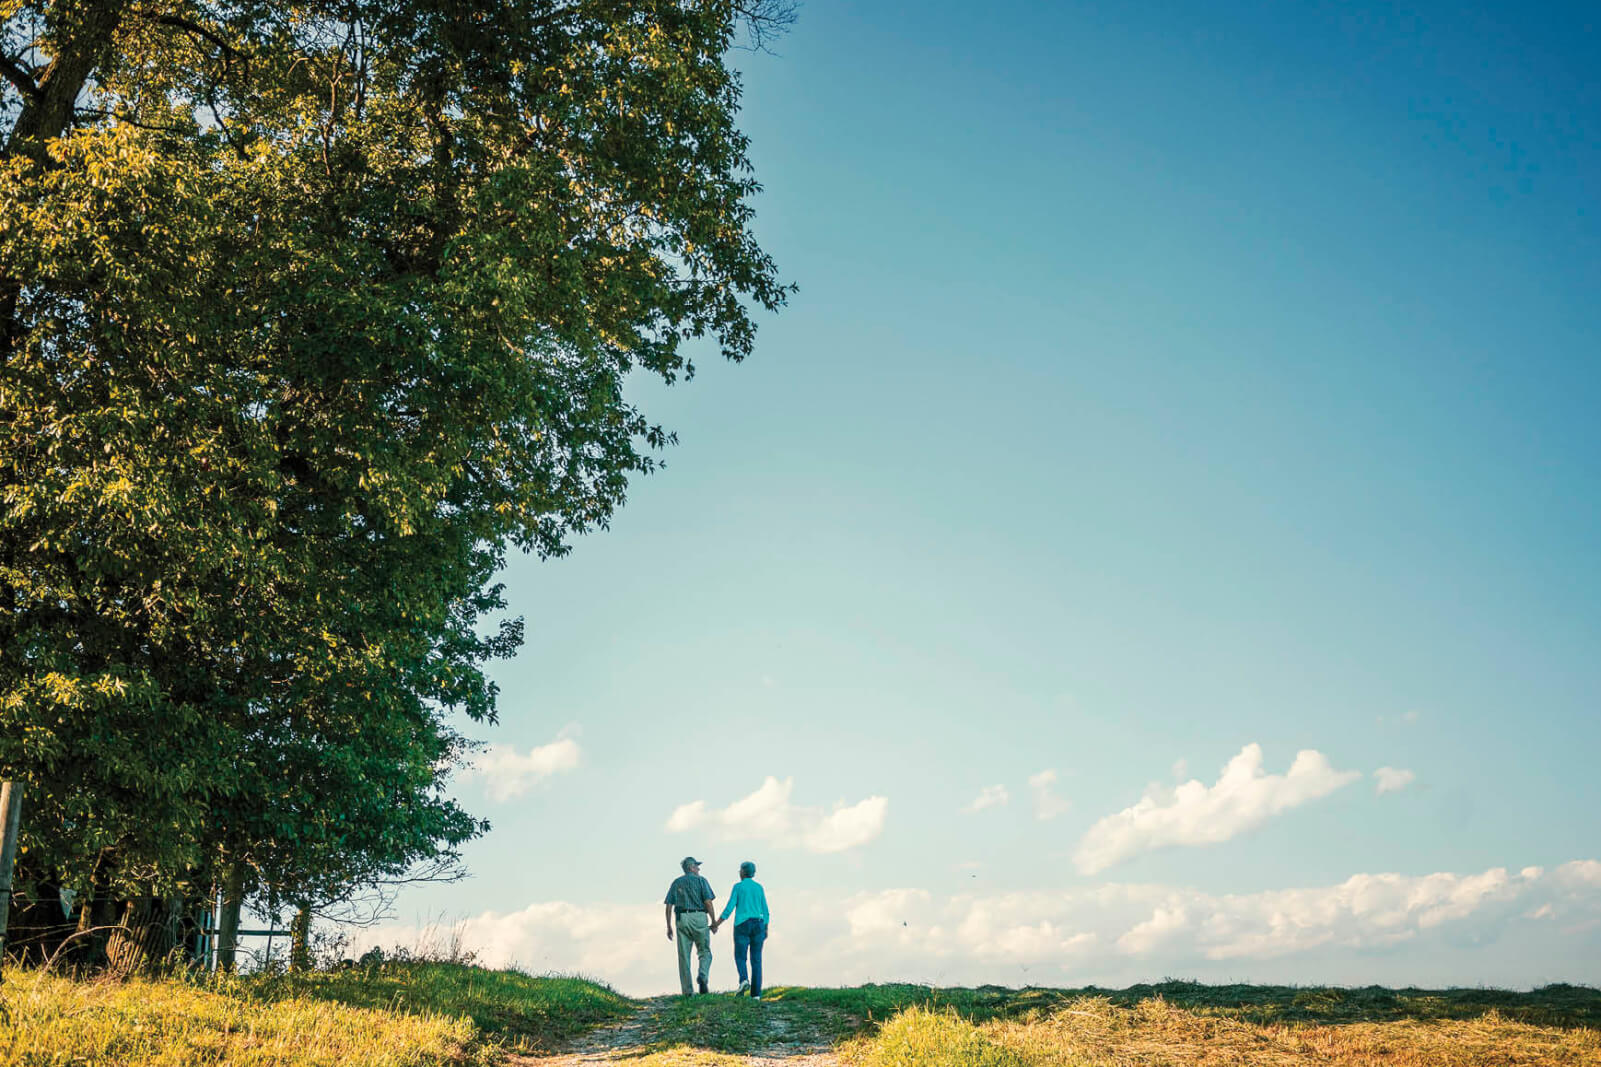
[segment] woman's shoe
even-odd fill
[[[750,987],[750,983],[748,979],[742,979],[740,983],[737,995],[743,995],[747,993]]]

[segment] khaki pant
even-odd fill
[[[686,996],[696,992],[691,976],[690,966],[691,948],[696,950],[698,957],[698,977],[700,981],[709,981],[712,956],[709,917],[705,912],[686,912],[676,916],[677,922],[676,942],[681,990]]]

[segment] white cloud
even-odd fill
[[[1386,766],[1377,769],[1373,774],[1376,781],[1376,794],[1381,795],[1391,792],[1402,790],[1415,780],[1415,773],[1408,769],[1399,769]]]
[[[555,741],[520,754],[513,745],[491,744],[476,758],[466,776],[483,778],[488,794],[495,801],[502,802],[524,794],[535,785],[556,774],[575,769],[580,764],[581,750],[577,742],[572,736],[561,736]]]
[[[1565,889],[1580,891],[1590,889],[1601,889],[1601,860],[1570,861],[1555,872],[1556,883]],[[1543,873],[1540,867],[1530,867],[1521,872],[1526,876],[1537,878]]]
[[[708,817],[707,807],[704,801],[695,801],[680,806],[671,813],[665,827],[670,832],[685,832],[704,824]]]
[[[1052,819],[1066,812],[1071,807],[1070,802],[1056,793],[1055,786],[1058,776],[1054,769],[1046,769],[1029,777],[1028,782],[1036,818],[1043,821]]]
[[[1392,874],[1357,874],[1338,885],[1324,888],[1283,890],[1207,899],[1209,915],[1190,932],[1195,949],[1208,959],[1267,958],[1306,951],[1325,945],[1363,948],[1384,947],[1410,941],[1435,928],[1476,917],[1490,924],[1512,917],[1507,905],[1548,895],[1559,886],[1534,867],[1512,875],[1502,867],[1471,875],[1440,873],[1423,876]]]
[[[491,910],[456,922],[451,930],[441,930],[438,925],[389,927],[356,933],[349,950],[355,954],[372,945],[430,946],[459,938],[462,948],[476,954],[478,963],[491,968],[519,967],[536,972],[557,972],[602,977],[637,973],[664,948],[662,906],[642,907],[631,904],[579,904],[563,901],[533,902],[520,910],[506,913]]]
[[[1097,945],[1099,934],[1079,929],[1057,917],[1041,917],[1032,922],[1031,908],[1017,908],[1009,895],[978,897],[965,895],[949,901],[943,909],[950,928],[949,943],[952,954],[996,961],[1035,963],[1051,961],[1065,962]]]
[[[774,924],[767,952],[767,976],[778,984],[834,984],[902,980],[955,984],[1123,984],[1171,973],[1213,980],[1256,979],[1403,984],[1422,978],[1434,982],[1601,981],[1601,862],[1586,859],[1552,868],[1493,869],[1467,874],[1358,874],[1334,885],[1221,895],[1168,886],[1112,883],[1073,889],[940,896],[922,888],[903,887],[841,895],[827,891],[795,892],[772,882],[766,886]],[[513,912],[487,911],[460,924],[461,941],[488,965],[590,974],[637,995],[665,991],[676,985],[671,946],[663,942],[661,909],[654,891],[638,904],[538,902]],[[423,932],[390,926],[361,934],[354,951],[371,944],[415,942]],[[714,984],[728,978],[727,941],[716,939]],[[1498,945],[1516,954],[1495,956]]]
[[[902,968],[902,977],[927,973],[927,963],[962,960],[1077,966],[1086,954],[1178,965],[1200,961],[1268,960],[1334,949],[1374,950],[1440,935],[1471,935],[1463,940],[1483,940],[1530,911],[1565,920],[1601,915],[1601,861],[1575,861],[1551,870],[1494,868],[1474,874],[1356,874],[1337,885],[1221,895],[1165,886],[1114,883],[1076,889],[936,897],[924,890],[902,889],[857,894],[847,899],[844,911],[853,945],[841,948],[848,955],[868,955],[911,946],[925,965]],[[963,972],[976,978],[997,973],[974,967]],[[826,929],[807,936],[827,940]]]
[[[854,938],[868,938],[913,943],[923,935],[925,924],[920,922],[914,931],[908,916],[924,915],[932,905],[932,896],[928,891],[920,889],[891,889],[874,893],[858,894],[851,898],[843,911],[850,935]]]
[[[1010,797],[1006,785],[990,785],[982,788],[976,798],[964,809],[969,812],[977,812],[993,807],[1005,805],[1009,802]]]
[[[1182,933],[1190,924],[1190,912],[1181,904],[1177,903],[1170,906],[1157,906],[1149,918],[1133,926],[1118,938],[1117,945],[1124,952],[1136,955],[1146,955]]]
[[[756,791],[730,804],[718,817],[723,827],[735,836],[774,839],[784,838],[792,833],[799,813],[789,799],[793,789],[793,777],[781,783],[770,775]]]
[[[1075,853],[1075,863],[1082,873],[1096,873],[1145,851],[1166,846],[1192,846],[1222,842],[1261,824],[1274,815],[1330,793],[1361,777],[1360,772],[1334,770],[1325,756],[1314,750],[1300,750],[1286,775],[1264,773],[1261,746],[1249,743],[1225,766],[1217,782],[1209,788],[1196,778],[1172,788],[1152,785],[1137,804],[1097,821],[1083,836]]]
[[[712,828],[727,839],[760,839],[781,847],[801,846],[815,853],[839,852],[864,845],[880,836],[887,818],[888,798],[874,795],[851,805],[839,801],[830,813],[818,807],[800,806],[790,801],[795,781],[768,776],[757,790],[718,811],[699,800],[678,806],[664,824],[670,833]]]
[[[843,851],[864,845],[881,835],[887,816],[888,799],[882,796],[872,796],[852,805],[837,805],[836,809],[807,831],[804,839],[806,847],[812,852],[827,853]]]

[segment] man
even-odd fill
[[[700,875],[700,860],[687,856],[681,862],[682,875],[671,883],[664,901],[668,940],[674,940],[674,921],[677,920],[677,950],[681,992],[687,996],[695,992],[691,984],[690,960],[691,946],[695,948],[698,958],[698,992],[708,994],[711,959],[711,931],[710,926],[714,895],[709,882]]]
[[[718,920],[711,925],[714,934],[732,912],[735,916],[734,941],[735,960],[740,980],[739,994],[749,993],[753,999],[759,999],[762,991],[762,964],[763,946],[767,935],[769,915],[764,888],[753,879],[757,868],[752,861],[744,861],[739,866],[740,881],[732,889],[730,898]],[[747,952],[749,957],[749,970],[747,974]]]

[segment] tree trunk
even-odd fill
[[[20,831],[20,820],[24,789],[23,782],[0,782],[0,975],[3,971],[6,949],[6,935],[12,892],[12,876]]]
[[[229,972],[235,971],[238,933],[243,894],[244,866],[236,863],[228,866],[224,876],[221,913],[218,920],[216,950],[218,971]]]
[[[205,913],[205,901],[193,898],[183,897],[174,899],[179,910],[175,923],[178,947],[184,964],[191,965],[197,962],[198,942],[203,935],[204,927],[202,920]]]
[[[312,966],[309,938],[311,919],[311,911],[309,905],[302,904],[297,910],[290,929],[291,942],[290,955],[290,970],[297,972],[309,971]]]
[[[111,895],[112,873],[115,861],[111,849],[101,851],[91,877],[90,889],[80,908],[76,931],[73,936],[73,948],[69,958],[90,969],[98,969],[104,966],[106,959],[106,950],[111,930],[118,920],[118,903]]]
[[[51,166],[47,143],[67,132],[73,123],[77,100],[98,66],[106,59],[128,5],[128,0],[95,0],[74,5],[64,5],[73,17],[65,19],[54,13],[53,58],[30,92],[23,93],[22,107],[0,152],[0,158],[23,154],[42,166]],[[20,340],[21,329],[17,316],[22,280],[0,274],[0,356],[9,356],[12,347]]]
[[[42,163],[48,163],[46,145],[49,140],[62,136],[73,122],[76,102],[98,66],[105,61],[127,6],[127,0],[92,0],[74,6],[71,19],[57,14],[52,20],[55,35],[52,61],[38,79],[33,92],[24,95],[23,107],[13,127],[3,154],[23,153]]]
[[[150,895],[143,895],[125,902],[119,924],[111,933],[107,946],[108,969],[120,976],[156,973],[177,944],[183,908],[183,898],[163,898]]]

